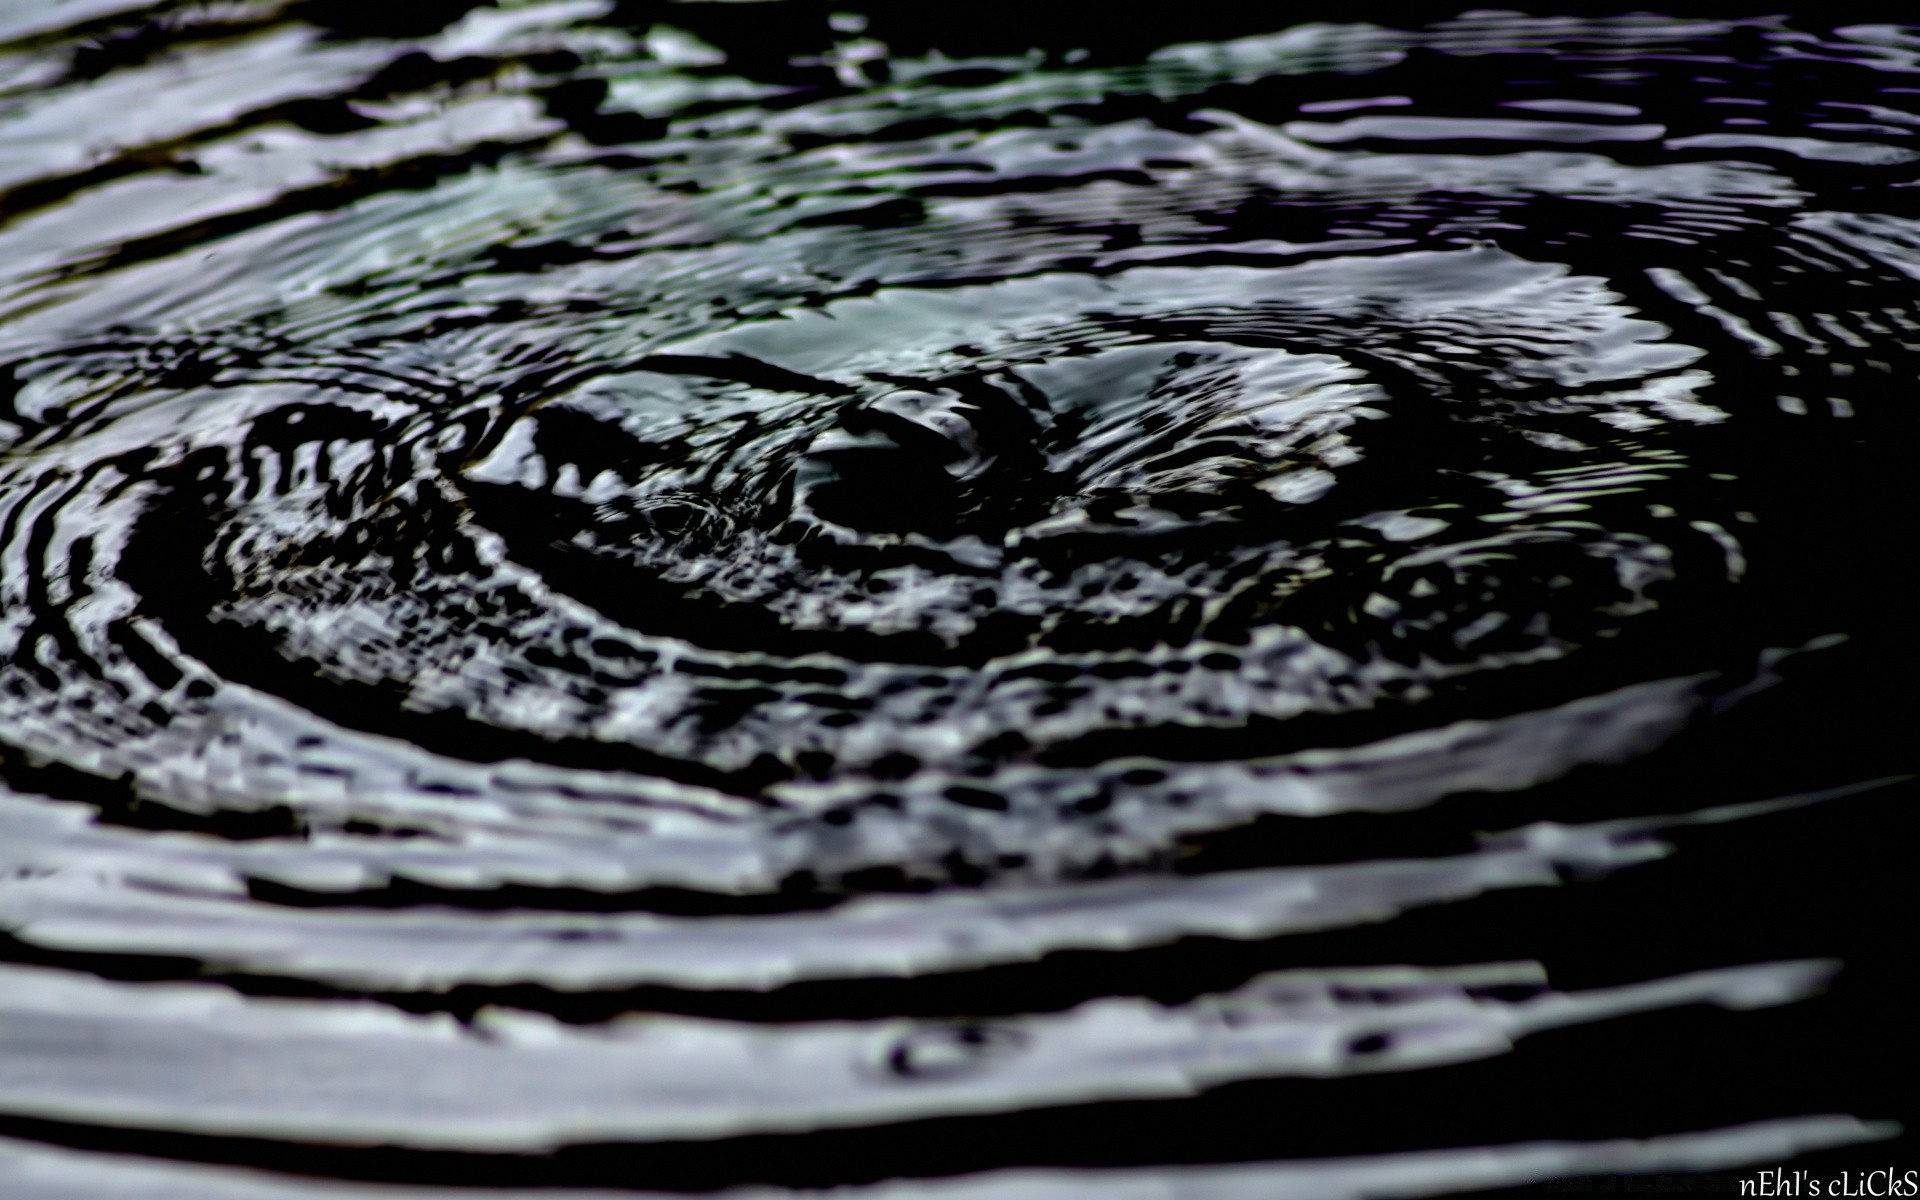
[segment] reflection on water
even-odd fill
[[[1149,30],[1005,11],[864,15],[810,3],[69,3],[0,6],[0,1184],[30,1196],[339,1196],[406,1181],[413,1196],[529,1195],[547,1185],[774,1196],[835,1184],[857,1197],[1416,1196],[1627,1172],[1722,1172],[1901,1152],[1895,871],[1912,834],[1897,680],[1912,677],[1895,534],[1918,367],[1920,31],[1872,22],[1464,16],[1275,26],[1205,6]]]

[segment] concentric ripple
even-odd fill
[[[340,1195],[369,1183],[671,1191],[847,1185],[851,1196],[1418,1195],[1637,1171],[1741,1171],[1899,1135],[1899,1064],[1868,1068],[1899,1007],[1881,927],[1910,834],[1900,713],[1874,697],[1911,675],[1891,517],[1919,370],[1918,33],[1895,25],[1464,14],[1413,31],[1360,22],[1280,30],[1198,9],[1162,34],[774,5],[430,4],[379,17],[361,5],[0,6],[0,1168],[34,1195]]]

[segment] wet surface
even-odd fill
[[[1907,461],[1920,350],[1920,31],[1867,19],[1561,17],[1475,12],[1405,28],[1384,17],[1283,27],[1203,5],[1161,28],[1097,29],[1009,11],[869,16],[811,4],[119,4],[0,4],[0,1181],[45,1196],[333,1196],[413,1183],[450,1195],[852,1187],[851,1196],[1420,1195],[1651,1171],[1717,1186],[1777,1162],[1904,1167],[1912,1059],[1901,928],[1912,911]]]

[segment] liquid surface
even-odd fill
[[[847,1196],[1434,1195],[1576,1177],[1897,1158],[1912,1061],[1898,943],[1912,846],[1906,488],[1920,332],[1920,31],[1863,19],[1463,16],[1271,26],[1203,5],[1152,30],[1055,25],[1016,10],[868,16],[807,3],[190,4],[0,3],[0,1180],[30,1196],[508,1195],[849,1188]]]

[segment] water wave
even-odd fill
[[[369,1183],[694,1189],[849,1185],[849,1195],[1410,1195],[1638,1171],[1731,1171],[1898,1134],[1892,1084],[1806,1040],[1837,1012],[1868,1042],[1890,1028],[1875,914],[1905,830],[1898,716],[1872,698],[1910,660],[1888,517],[1916,376],[1915,33],[1893,25],[1466,14],[1409,30],[1356,21],[1271,32],[1200,11],[1182,37],[773,5],[685,4],[644,17],[600,1],[410,8],[248,3],[0,7],[0,1085],[0,1176],[37,1195],[331,1195]],[[1776,1087],[1669,1087],[1689,1071],[1725,1071],[1756,1038],[1777,1046]],[[1638,1108],[1564,1083],[1615,1058],[1643,1070]],[[1262,1134],[1266,1103],[1318,1114]]]

